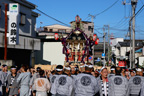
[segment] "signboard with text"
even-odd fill
[[[126,63],[127,65],[126,61],[119,61],[119,62],[118,66],[122,67],[126,67]]]
[[[9,6],[9,45],[15,45],[19,43],[19,4],[17,3],[10,3]]]

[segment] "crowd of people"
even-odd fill
[[[57,65],[55,69],[53,70],[43,70],[39,67],[35,68],[37,69],[26,67],[28,66],[23,66],[19,69],[18,70],[16,66],[11,66],[11,68],[9,72],[8,69],[7,65],[3,65],[1,66],[0,77],[0,96],[144,96],[144,81],[143,72],[144,70],[139,68],[133,69],[128,69],[117,66],[111,66],[110,70],[109,71],[107,67],[103,67],[99,70],[94,70],[94,66],[90,63],[86,63],[88,64],[84,64],[81,66],[67,66],[63,67],[62,65]]]

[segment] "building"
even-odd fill
[[[36,38],[36,19],[39,15],[39,14],[33,11],[36,7],[37,6],[31,3],[26,0],[1,0],[0,3],[0,54],[1,52],[0,57],[1,62],[6,62],[2,60],[5,58],[4,57],[4,44],[5,37],[4,39],[5,33],[5,5],[2,3],[7,3],[9,8],[9,4],[12,3],[18,3],[20,7],[19,17],[20,15],[19,22],[19,44],[15,45],[9,45],[8,43],[7,56],[7,60],[8,60],[12,61],[14,65],[21,66],[19,65],[24,64],[28,65],[32,64],[32,60],[34,65],[34,52],[38,50],[40,50],[40,40]],[[9,18],[8,21],[9,23]],[[9,33],[8,31],[7,33]]]
[[[87,34],[88,38],[89,36],[93,36],[94,32],[94,23],[93,23],[89,21],[82,21],[85,34]],[[71,23],[70,21],[70,23],[72,27],[72,23],[76,21],[72,21]]]
[[[64,65],[65,56],[62,51],[63,49],[63,47],[60,40],[55,40],[55,33],[61,34],[65,37],[70,33],[72,29],[70,28],[72,27],[62,26],[64,25],[54,24],[56,25],[44,26],[43,29],[45,30],[38,32],[38,37],[41,41],[41,50],[36,52],[36,62],[34,63],[38,64],[42,64],[47,65],[45,64],[52,65],[59,64]]]
[[[44,31],[51,32],[57,32],[66,33],[70,33],[71,32],[71,28],[69,27],[57,24],[53,24],[55,25],[46,26],[42,27],[44,28]]]
[[[120,63],[118,62],[122,60],[123,61],[127,61],[127,65],[128,64],[130,63],[130,50],[132,53],[132,46],[130,49],[130,40],[125,40],[121,38],[120,40],[120,38],[116,38],[116,39],[111,40],[111,42],[117,42],[112,44],[111,43],[112,47],[113,57],[115,61],[115,65],[116,64]],[[135,57],[136,59],[143,55],[143,50],[144,52],[143,48],[144,44],[143,46],[143,40],[136,40],[135,45],[135,51],[136,49],[135,53]],[[136,63],[138,63],[137,61]]]

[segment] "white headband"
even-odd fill
[[[71,68],[69,67],[65,67],[66,70],[71,70]]]
[[[11,70],[17,69],[15,68],[11,68]]]
[[[139,68],[138,67],[137,71],[140,72],[143,70]]]
[[[111,68],[112,71],[116,69],[115,68]]]
[[[132,72],[136,74],[136,72],[134,71]]]
[[[101,68],[100,72],[107,67],[105,67],[105,66]]]
[[[79,67],[81,68],[86,67],[84,66],[86,65],[82,65],[82,66]]]
[[[85,67],[92,68],[93,68],[93,65],[85,65]]]
[[[56,69],[56,71],[63,71],[63,69]]]

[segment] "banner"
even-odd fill
[[[10,3],[9,6],[9,45],[15,45],[19,43],[19,4],[17,3]]]
[[[118,66],[122,67],[126,67],[126,63],[127,65],[126,61],[119,61],[119,62]]]

